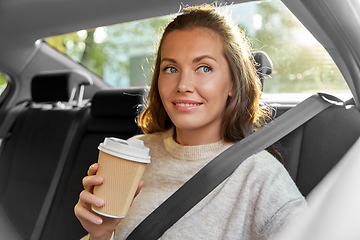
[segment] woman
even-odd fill
[[[248,44],[237,26],[211,6],[205,5],[194,7],[188,7],[167,26],[160,42],[147,107],[139,117],[139,123],[145,134],[136,137],[144,141],[145,145],[149,147],[152,163],[148,166],[138,190],[142,192],[136,197],[126,217],[121,220],[104,218],[96,215],[89,210],[91,203],[101,207],[105,202],[92,194],[93,186],[103,183],[103,177],[95,175],[98,167],[97,163],[91,166],[83,182],[85,190],[81,194],[74,211],[92,240],[101,239],[125,239],[141,221],[206,164],[237,141],[247,136],[263,125],[267,117],[267,112],[259,107],[260,86]],[[274,156],[281,158],[273,148],[254,155],[243,162],[237,170],[166,232],[161,239],[272,239],[293,218],[305,211],[306,203],[285,169]]]

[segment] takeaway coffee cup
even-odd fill
[[[123,218],[127,214],[147,164],[150,163],[149,148],[146,147],[141,140],[135,139],[124,140],[112,137],[110,138],[105,138],[104,142],[99,144],[99,159],[98,157],[99,168],[97,174],[104,177],[104,181],[102,185],[96,186],[94,188],[94,194],[105,201],[105,205],[102,207],[91,206],[93,211],[101,215],[114,218]]]

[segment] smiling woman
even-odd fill
[[[234,63],[235,58],[225,57],[229,70],[222,68],[223,56],[218,55],[223,34],[199,29],[190,29],[175,31],[164,37],[158,68],[153,68],[164,26],[185,14],[178,9],[214,0],[138,0],[134,1],[94,0],[63,1],[31,0],[0,0],[0,136],[1,140],[0,173],[0,239],[13,240],[25,239],[40,240],[78,239],[105,226],[108,240],[113,231],[115,240],[125,239],[143,219],[204,166],[239,140],[262,125],[262,114],[257,107],[271,107],[274,119],[286,112],[290,117],[307,116],[293,107],[307,96],[322,90],[342,99],[313,118],[278,142],[275,151],[265,150],[249,158],[227,179],[166,232],[161,239],[269,239],[288,223],[288,219],[303,211],[306,205],[303,197],[311,196],[312,190],[341,159],[360,136],[360,0],[235,0],[216,7],[216,13],[225,13],[244,34],[241,39],[248,43],[256,61],[259,78],[264,81],[263,90],[259,92],[256,76],[247,78],[255,92],[246,91],[246,84],[236,85],[233,77],[229,83],[227,75],[237,76],[236,66],[255,76],[250,66],[252,62],[249,51],[242,51],[241,58],[249,60],[245,66]],[[146,170],[143,187],[135,199],[128,216],[116,227],[117,223],[97,215],[87,208],[75,213],[85,213],[80,222],[74,213],[74,207],[78,201],[86,208],[90,202],[100,205],[105,203],[91,193],[92,187],[104,180],[97,174],[98,144],[109,136],[127,139],[133,136],[142,140],[150,149],[153,162]],[[152,83],[160,83],[154,89],[159,91],[156,102],[150,97],[148,106],[153,102],[156,106],[149,116],[144,114],[144,123],[154,117],[164,120],[162,127],[149,125],[141,130],[136,120]],[[360,212],[350,208],[349,215],[336,220],[357,230],[354,216],[360,217]],[[334,239],[343,239],[348,228],[326,227],[325,232],[331,232]],[[185,206],[192,193],[201,192],[212,182],[206,180],[185,199],[179,197],[177,206]],[[340,194],[344,201],[355,198],[349,193]],[[348,187],[356,190],[360,185],[349,182]],[[265,60],[256,54],[261,51],[265,52]],[[316,223],[310,228],[324,231]],[[237,46],[228,52],[236,53],[241,47]],[[221,129],[219,134],[219,119],[224,119]],[[288,126],[296,126],[290,119]],[[200,46],[199,41],[207,42]]]
[[[202,6],[187,7],[165,28],[157,52],[152,81],[146,108],[137,121],[145,134],[133,137],[142,140],[149,149],[152,161],[143,175],[143,183],[139,184],[140,193],[134,198],[131,208],[123,219],[111,219],[93,214],[89,205],[104,206],[107,202],[93,194],[92,188],[105,182],[103,176],[96,175],[99,165],[95,164],[90,167],[88,176],[83,179],[84,189],[75,208],[75,213],[89,234],[89,239],[125,239],[153,211],[215,157],[238,141],[251,134],[259,127],[263,125],[268,112],[259,106],[261,87],[249,46],[241,30],[213,6],[201,5]],[[272,239],[289,222],[307,209],[306,202],[282,164],[274,156],[281,158],[277,152],[264,150],[251,156],[231,175],[170,228],[159,235],[163,239]]]

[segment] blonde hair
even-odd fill
[[[161,53],[161,47],[166,36],[171,32],[177,30],[190,30],[198,28],[212,31],[218,34],[223,39],[224,55],[230,68],[232,85],[232,96],[228,98],[222,124],[222,128],[223,140],[231,142],[238,141],[249,135],[258,128],[264,125],[270,113],[267,110],[260,107],[259,102],[261,91],[261,84],[256,72],[254,59],[251,54],[251,50],[244,33],[229,19],[224,15],[218,12],[216,8],[212,5],[199,5],[201,6],[188,7],[184,8],[181,13],[171,22],[167,25],[161,38],[156,57],[151,87],[149,93],[146,108],[138,118],[138,122],[144,133],[152,133],[166,130],[170,128],[173,124],[165,110],[160,97],[158,89],[158,78],[160,69]]]

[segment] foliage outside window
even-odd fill
[[[49,44],[58,50],[89,69],[102,78],[108,84],[113,87],[142,86],[150,84],[151,80],[153,57],[154,50],[161,36],[161,28],[168,23],[173,16],[160,17],[110,26],[87,30],[82,30],[74,33],[53,37],[46,39]]]
[[[348,88],[341,74],[330,57],[324,49],[283,4],[278,0],[268,0],[229,5],[219,9],[223,11],[229,12],[234,20],[247,34],[254,50],[261,50],[266,52],[272,60],[274,65],[274,70],[270,78],[265,79],[264,93],[305,93],[321,91],[340,92],[348,92]],[[161,28],[175,16],[172,15],[87,30],[46,39],[49,44],[98,75],[108,84],[113,87],[140,86],[149,85],[151,80],[153,57],[157,44],[161,35]]]
[[[0,95],[3,93],[7,85],[8,81],[5,75],[0,72]]]
[[[264,92],[271,93],[291,93],[296,92],[301,93],[322,91],[339,92],[349,92],[348,87],[342,75],[327,52],[308,31],[279,0],[275,1],[265,1],[257,5],[256,12],[253,13],[253,25],[256,30],[252,29],[247,31],[252,43],[254,49],[263,50],[269,55],[275,67],[270,79],[265,80]]]

